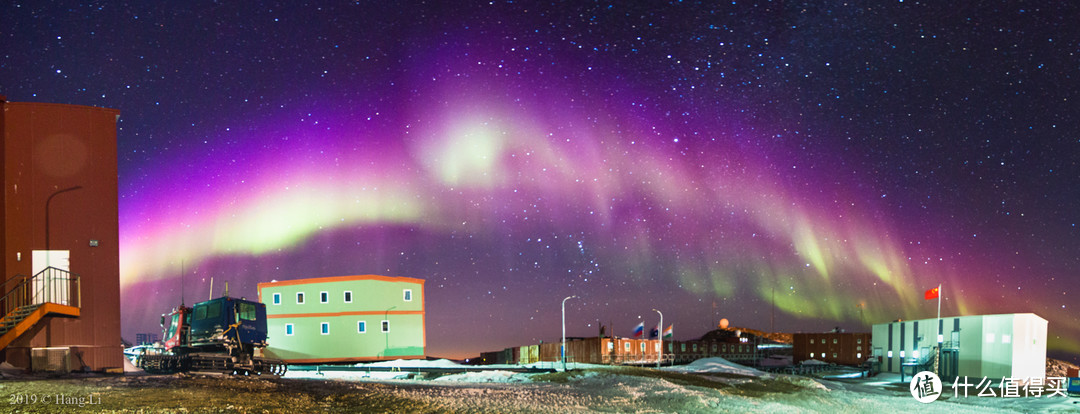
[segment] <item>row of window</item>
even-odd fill
[[[855,343],[861,344],[863,340],[861,339],[863,338],[857,338]],[[832,338],[832,342],[833,344],[837,344],[838,342],[837,338]],[[809,344],[814,344],[815,340],[813,338],[809,339]],[[820,342],[822,344],[826,344],[826,339],[821,339]]]
[[[737,353],[749,352],[752,350],[751,345],[744,346],[742,345],[735,346],[733,343],[730,347],[730,352],[739,352]],[[723,343],[720,347],[720,352],[726,353],[729,352],[728,345]],[[687,343],[680,343],[680,352],[687,352]],[[691,343],[691,352],[698,352],[698,343]],[[716,353],[718,350],[718,345],[714,342],[711,346],[711,352]],[[669,344],[669,351],[671,350],[671,346]]]
[[[328,322],[320,322],[320,333],[323,335],[330,335],[330,327]],[[366,333],[366,321],[357,321],[357,332],[361,334]],[[292,336],[295,332],[294,324],[289,323],[285,325],[286,336]],[[381,331],[387,334],[390,330],[389,320],[381,320]]]
[[[403,300],[407,302],[412,302],[412,289],[403,289]],[[272,298],[272,305],[280,305],[282,302],[282,297],[281,293],[273,293]],[[329,293],[326,291],[321,291],[319,294],[320,303],[329,303]],[[352,303],[352,291],[343,291],[343,303]],[[305,292],[296,292],[296,304],[305,304]]]
[[[862,353],[860,352],[856,354],[856,359],[861,359],[862,357]],[[828,354],[824,353],[820,353],[820,357],[822,358],[826,358]],[[838,357],[838,353],[832,353],[832,358],[835,358],[834,359]],[[815,358],[815,353],[811,352],[812,353],[809,353],[810,358]]]

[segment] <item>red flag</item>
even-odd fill
[[[935,299],[939,297],[939,291],[940,287],[936,287],[927,291],[926,291],[924,296],[926,300],[930,300]]]

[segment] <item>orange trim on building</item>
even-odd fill
[[[359,280],[374,280],[390,282],[399,282],[424,284],[426,280],[416,278],[392,276],[370,275],[353,275],[351,276],[340,276],[300,279],[260,283],[256,286],[261,290],[265,287],[286,286],[304,284],[326,283]]]
[[[418,315],[424,315],[426,311],[421,310],[417,311],[355,311],[345,312],[323,313],[312,313],[267,315],[267,319],[282,318],[320,317],[350,316],[359,315]]]
[[[380,361],[384,361],[400,359],[423,359],[427,357],[421,355],[412,355],[408,356],[375,357],[360,357],[338,358],[325,358],[303,359],[284,359],[287,363],[294,364],[308,364],[331,363],[361,362]]]

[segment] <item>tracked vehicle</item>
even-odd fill
[[[243,375],[283,375],[287,369],[285,362],[278,359],[262,358],[261,353],[267,344],[267,320],[265,304],[225,296],[219,298],[197,303],[192,307],[181,306],[162,316],[163,342],[137,358],[137,366],[150,373],[207,372]]]

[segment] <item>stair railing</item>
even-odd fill
[[[81,308],[81,279],[78,275],[65,270],[49,266],[31,277],[18,275],[0,284],[0,289],[14,281],[18,282],[0,298],[0,308],[5,316],[20,307],[33,304],[54,303]]]

